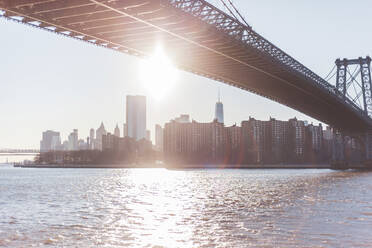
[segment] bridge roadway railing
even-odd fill
[[[263,55],[274,59],[284,65],[293,72],[299,74],[314,83],[314,85],[326,91],[331,95],[339,99],[340,103],[346,103],[361,116],[370,119],[359,106],[349,99],[344,97],[335,87],[295,59],[254,31],[249,26],[245,25],[238,20],[232,17],[216,7],[204,0],[162,0],[162,3],[166,5],[168,4],[185,12],[209,24],[214,26],[219,30],[227,34],[237,40],[249,46],[254,48]]]

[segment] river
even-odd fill
[[[0,169],[0,247],[39,247],[45,245],[52,247],[307,247],[372,247],[372,172],[365,172],[321,170],[310,169],[304,170],[264,170],[218,169],[178,170],[156,169],[23,169],[2,165]]]

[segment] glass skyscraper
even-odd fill
[[[145,138],[146,138],[146,97],[137,95],[136,96],[128,95],[127,94],[126,101],[126,131],[128,136],[135,139],[135,140],[139,140]]]
[[[215,109],[215,120],[220,123],[224,123],[224,118],[223,105],[220,98],[220,92],[218,92],[218,101],[216,102]]]

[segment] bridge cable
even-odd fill
[[[360,88],[362,88],[361,84],[355,79],[358,74],[359,74],[360,70],[360,68],[356,67],[356,68],[352,74],[347,66],[347,72],[349,75],[351,77],[349,82],[347,83],[346,84],[347,88],[349,88],[351,83],[351,86],[352,84],[355,93],[355,97],[354,98],[349,94],[348,94],[351,98],[353,102],[357,102],[354,100],[358,100],[358,102],[362,110],[363,107],[360,101],[360,97],[362,92],[362,89],[358,94],[357,88],[356,90],[355,84],[352,83],[355,82],[356,82]]]
[[[227,5],[224,0],[220,0],[220,1],[229,12],[238,22],[239,20],[233,12]]]
[[[324,81],[329,81],[327,80],[333,77],[333,76],[329,78],[328,78],[334,70],[336,67],[336,63],[331,70],[324,79],[326,80]]]
[[[336,71],[327,79],[323,79],[326,81],[330,83],[330,80],[334,78],[334,77],[337,73],[337,71]]]
[[[356,93],[357,92],[355,86],[355,84],[352,84],[354,89],[354,90],[356,94],[356,95],[353,99],[352,98],[353,102],[357,102],[355,101],[358,100],[359,105],[361,109],[365,109],[364,108],[360,101],[360,97],[362,92],[361,91],[358,93]]]
[[[347,84],[350,84],[346,87],[350,87],[349,86],[353,81],[357,83],[360,88],[362,88],[362,86],[360,82],[356,80],[356,77],[360,72],[361,71],[360,68],[356,67],[356,68],[352,74],[349,69],[348,67],[347,70],[348,75],[349,73],[350,78],[350,82]]]
[[[241,19],[247,26],[248,27],[251,29],[251,26],[247,23],[245,19],[240,13],[231,0],[227,0],[232,7]]]
[[[350,71],[348,66],[346,72],[348,73],[350,77],[348,82],[346,82],[346,91],[354,81],[360,88],[362,88],[361,84],[356,80],[356,76],[359,74],[360,70],[359,71],[357,66],[352,74]]]

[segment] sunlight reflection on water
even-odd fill
[[[317,246],[321,247],[350,246],[367,247],[372,245],[371,231],[372,227],[372,173],[350,172],[338,172],[327,170],[177,170],[155,169],[18,169],[9,167],[0,169],[0,246],[19,247],[48,244],[53,246],[90,247],[214,247],[280,246],[289,247]]]

